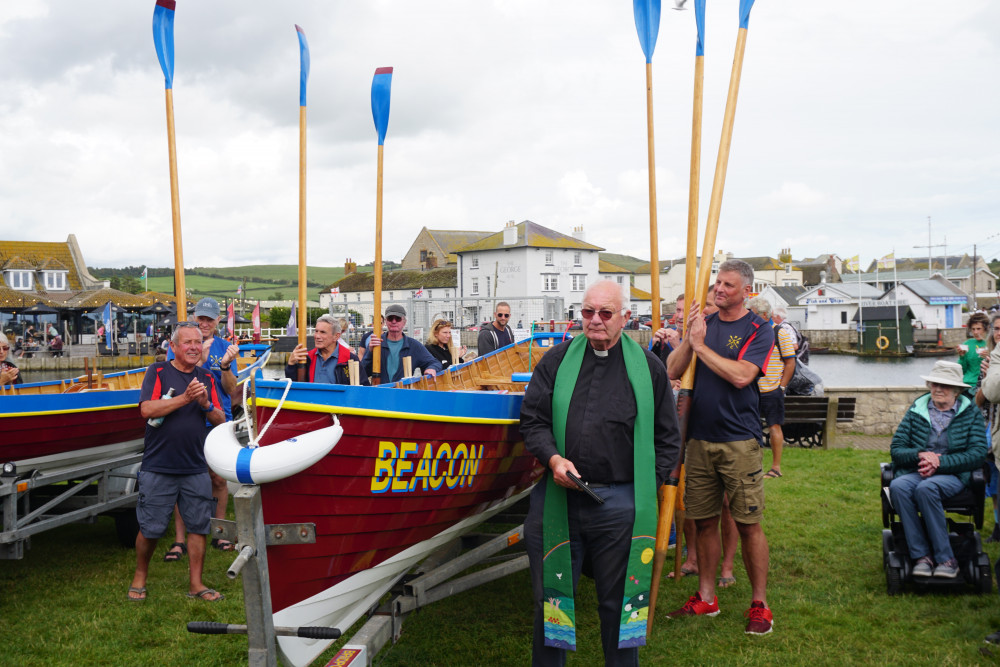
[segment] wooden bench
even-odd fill
[[[856,397],[850,396],[831,397],[827,396],[785,396],[785,418],[782,430],[786,444],[793,444],[809,448],[822,446],[824,449],[831,448],[834,444],[837,423],[848,423],[854,420],[856,404]],[[765,426],[764,433],[767,442],[767,430]]]

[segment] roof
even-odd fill
[[[382,279],[382,290],[400,290],[430,288],[457,288],[457,270],[454,266],[439,269],[425,270],[403,270],[383,272]],[[342,292],[361,292],[374,290],[374,273],[351,273],[333,284]]]
[[[802,295],[808,288],[801,286],[769,286],[769,289],[773,291],[788,304],[796,304],[798,297]]]
[[[812,286],[806,289],[800,297],[807,293],[814,292],[821,287],[830,290],[832,290],[850,298],[857,299],[859,295],[863,298],[879,298],[884,292],[870,284],[854,282],[848,282],[828,283]]]
[[[79,270],[85,271],[86,267],[77,267],[69,242],[0,241],[0,267],[28,270],[68,270],[67,285],[68,290],[79,290],[84,288],[80,281]]]
[[[881,270],[877,272],[862,272],[859,279],[863,282],[875,282],[896,281],[901,282],[928,279],[928,272],[926,268],[922,269],[905,271]],[[942,269],[933,269],[933,275],[940,275],[944,278],[951,279],[964,279],[969,277],[971,273],[971,267],[965,268],[958,268],[950,267],[946,277]],[[845,284],[858,281],[858,273],[843,273],[841,277]],[[988,269],[978,268],[979,273],[985,271],[989,273]]]
[[[755,271],[780,270],[784,270],[784,265],[779,262],[775,258],[767,256],[761,257],[744,257],[738,258],[750,265]]]
[[[898,315],[900,319],[914,319],[914,315],[908,305],[899,305],[897,306],[888,306],[866,307],[859,310],[866,322],[880,320],[895,320],[897,316],[896,312],[898,309]],[[859,312],[855,314],[851,321],[858,321]]]
[[[605,252],[599,253],[599,258],[604,260],[610,263],[624,268],[630,272],[636,272],[640,266],[645,263],[648,267],[648,262],[644,262],[643,260],[627,255]]]
[[[901,285],[906,287],[916,295],[924,299],[925,301],[932,297],[949,297],[953,296],[966,297],[967,295],[948,281],[942,278],[940,279],[929,279],[910,281],[901,281]]]
[[[517,230],[517,241],[512,245],[504,245],[504,230],[488,236],[457,251],[457,254],[480,251],[504,249],[516,247],[529,247],[573,249],[601,251],[605,248],[590,244],[578,239],[547,228],[531,221],[526,220],[514,226]]]
[[[126,308],[143,307],[153,305],[154,301],[146,296],[133,294],[108,287],[95,290],[86,291],[78,294],[65,302],[64,306],[68,308],[96,308],[104,305],[109,301],[116,305]]]
[[[632,273],[627,269],[621,267],[599,258],[598,269],[599,273]]]
[[[449,254],[453,254],[458,250],[466,246],[477,242],[490,235],[490,232],[476,231],[444,230],[427,230],[427,232],[444,251]]]
[[[631,285],[630,290],[630,299],[637,301],[652,301],[652,294],[643,290],[637,288]]]
[[[33,293],[14,290],[0,283],[0,310],[5,310],[9,311],[35,305],[41,303],[45,305],[54,306],[56,304],[50,300]]]

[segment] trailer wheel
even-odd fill
[[[134,509],[121,511],[114,514],[114,519],[118,541],[123,548],[134,548],[137,536],[139,532],[139,526],[136,514]]]

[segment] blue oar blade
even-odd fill
[[[309,48],[305,33],[300,26],[295,25],[296,30],[300,47],[300,106],[304,107],[307,106],[307,83],[309,75],[310,63],[310,55]]]
[[[704,50],[705,13],[706,0],[695,0],[694,5],[697,30],[697,37],[696,56],[704,56]]]
[[[371,102],[373,118],[378,135],[378,144],[383,146],[387,129],[390,107],[391,86],[393,67],[381,67],[376,69],[373,79],[371,91]]]
[[[657,39],[659,26],[661,5],[660,0],[633,0],[635,23],[641,47],[645,56],[647,63],[651,63]]]
[[[740,17],[739,27],[741,28],[748,29],[748,24],[750,12],[755,0],[740,0],[740,5],[739,9]]]
[[[175,4],[175,0],[157,0],[154,10],[153,25],[153,32],[154,44],[159,62],[165,78],[165,88],[171,90],[174,65],[174,40],[173,31]]]

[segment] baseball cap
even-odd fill
[[[218,319],[220,314],[220,310],[218,302],[214,299],[209,297],[204,297],[198,301],[195,307],[194,314],[195,317],[199,317],[203,316]]]
[[[398,304],[390,304],[385,310],[385,316],[387,317],[391,315],[397,315],[404,318],[406,317],[406,313],[404,307]]]

